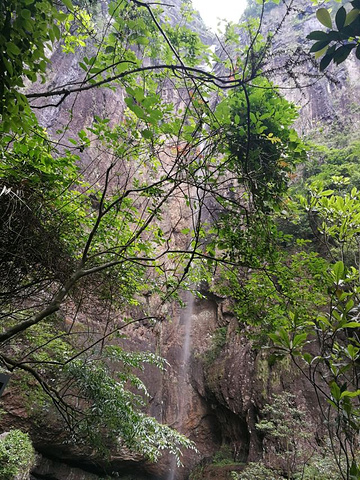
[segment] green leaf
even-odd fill
[[[357,45],[353,44],[348,44],[338,48],[335,52],[333,56],[333,59],[336,64],[339,64],[346,60],[347,56],[348,57],[352,50]]]
[[[312,361],[313,358],[311,354],[307,353],[303,353],[303,358],[307,364],[308,363],[310,365]]]
[[[314,40],[323,41],[327,39],[328,35],[326,32],[322,31],[312,31],[306,38],[310,40]]]
[[[136,115],[139,119],[141,119],[145,120],[146,118],[146,116],[144,112],[140,107],[135,104],[130,104],[129,107]]]
[[[146,37],[137,37],[136,42],[141,45],[148,45],[149,43],[149,39]]]
[[[23,17],[25,19],[30,20],[31,16],[31,14],[30,10],[26,9],[22,9],[20,13],[21,17]]]
[[[324,325],[326,327],[331,327],[331,324],[329,320],[326,316],[322,315],[321,315],[317,317],[317,321]]]
[[[276,333],[269,333],[268,335],[270,339],[275,343],[273,344],[281,345],[281,343],[279,335]]]
[[[351,321],[353,322],[349,322],[342,325],[342,328],[358,328],[360,327],[360,323],[359,322]]]
[[[336,14],[335,21],[337,27],[339,31],[342,29],[345,23],[346,17],[347,17],[345,8],[343,6],[339,8]]]
[[[147,139],[151,139],[153,138],[153,134],[152,134],[151,130],[147,129],[145,129],[141,131],[141,134],[143,138]]]
[[[294,348],[304,343],[307,338],[307,333],[301,333],[303,334],[299,334],[295,335],[294,339],[293,340],[293,346]]]
[[[55,36],[57,40],[59,40],[61,36],[61,33],[59,28],[55,23],[53,26],[53,31]]]
[[[359,352],[359,348],[358,348],[351,344],[349,344],[346,349],[347,352],[350,358],[353,360],[356,358]]]
[[[330,385],[330,390],[333,398],[337,401],[341,399],[341,392],[340,388],[336,383],[335,381],[332,381]]]
[[[327,33],[328,38],[333,41],[341,41],[343,38],[343,36],[338,32],[334,30],[332,30]]]
[[[254,113],[252,112],[250,112],[250,120],[253,121],[251,122],[255,124],[257,123],[257,119]]]
[[[354,301],[351,299],[350,299],[345,306],[345,312],[347,313],[352,309],[354,305]]]
[[[322,49],[322,50],[315,52],[315,55],[314,55],[316,59],[320,58],[322,56],[327,52],[328,48],[328,46],[327,46]]]
[[[282,327],[279,331],[279,338],[281,345],[287,349],[290,349],[291,347],[291,340],[290,340],[288,332],[283,328]]]
[[[7,52],[10,54],[16,55],[20,55],[21,52],[19,48],[12,42],[8,42],[6,45]]]
[[[358,465],[357,467],[357,463],[355,459],[353,459],[350,470],[350,480],[358,480],[360,475],[360,471]]]
[[[68,8],[68,10],[72,11],[74,8],[72,3],[71,0],[61,0],[64,5]]]
[[[320,23],[326,27],[331,28],[332,28],[332,23],[330,15],[327,9],[325,8],[321,8],[317,10],[316,15],[317,18]]]
[[[68,14],[64,13],[57,13],[57,19],[59,22],[63,22],[67,20],[68,18]]]
[[[344,26],[345,24],[345,26],[349,25],[355,20],[359,17],[360,11],[359,9],[353,9],[347,14],[346,18]]]
[[[313,45],[310,50],[310,53],[317,52],[324,49],[326,47],[327,47],[331,40],[329,39],[323,41],[319,41],[314,44]]]
[[[9,61],[4,55],[2,59],[6,69],[10,74],[12,77],[13,73],[13,67],[10,61]]]
[[[336,284],[338,285],[341,279],[342,280],[344,277],[344,273],[345,269],[344,264],[342,261],[338,261],[333,265],[332,270],[333,274],[335,278]]]
[[[326,54],[322,59],[320,63],[320,71],[324,71],[328,66],[332,60],[333,58],[331,54]]]
[[[360,390],[353,391],[353,392],[346,390],[341,393],[341,398],[348,397],[352,398],[356,397],[360,395]]]

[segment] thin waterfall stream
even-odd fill
[[[180,322],[184,327],[183,345],[182,347],[177,389],[179,394],[177,396],[178,400],[177,421],[178,429],[181,433],[185,433],[182,431],[185,423],[187,414],[186,409],[188,396],[185,393],[189,384],[189,370],[191,350],[191,339],[192,321],[195,297],[189,290],[186,294],[185,301],[186,305],[183,309],[180,316]],[[177,465],[175,457],[173,458],[170,467],[170,472],[166,480],[173,480],[176,478],[176,474],[179,468]]]

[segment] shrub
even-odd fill
[[[4,434],[0,437],[0,478],[3,480],[15,480],[15,476],[17,480],[25,480],[28,476],[29,472],[35,461],[35,454],[29,435],[18,430],[13,430],[8,433]]]

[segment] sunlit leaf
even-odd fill
[[[329,13],[327,9],[325,8],[321,8],[317,10],[316,15],[316,16],[320,23],[326,27],[331,28],[332,28],[332,21]]]

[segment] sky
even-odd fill
[[[199,11],[201,16],[206,24],[215,32],[217,31],[217,24],[218,22],[217,17],[221,18],[225,18],[230,21],[237,22],[245,8],[247,3],[246,0],[192,0],[193,6]]]

